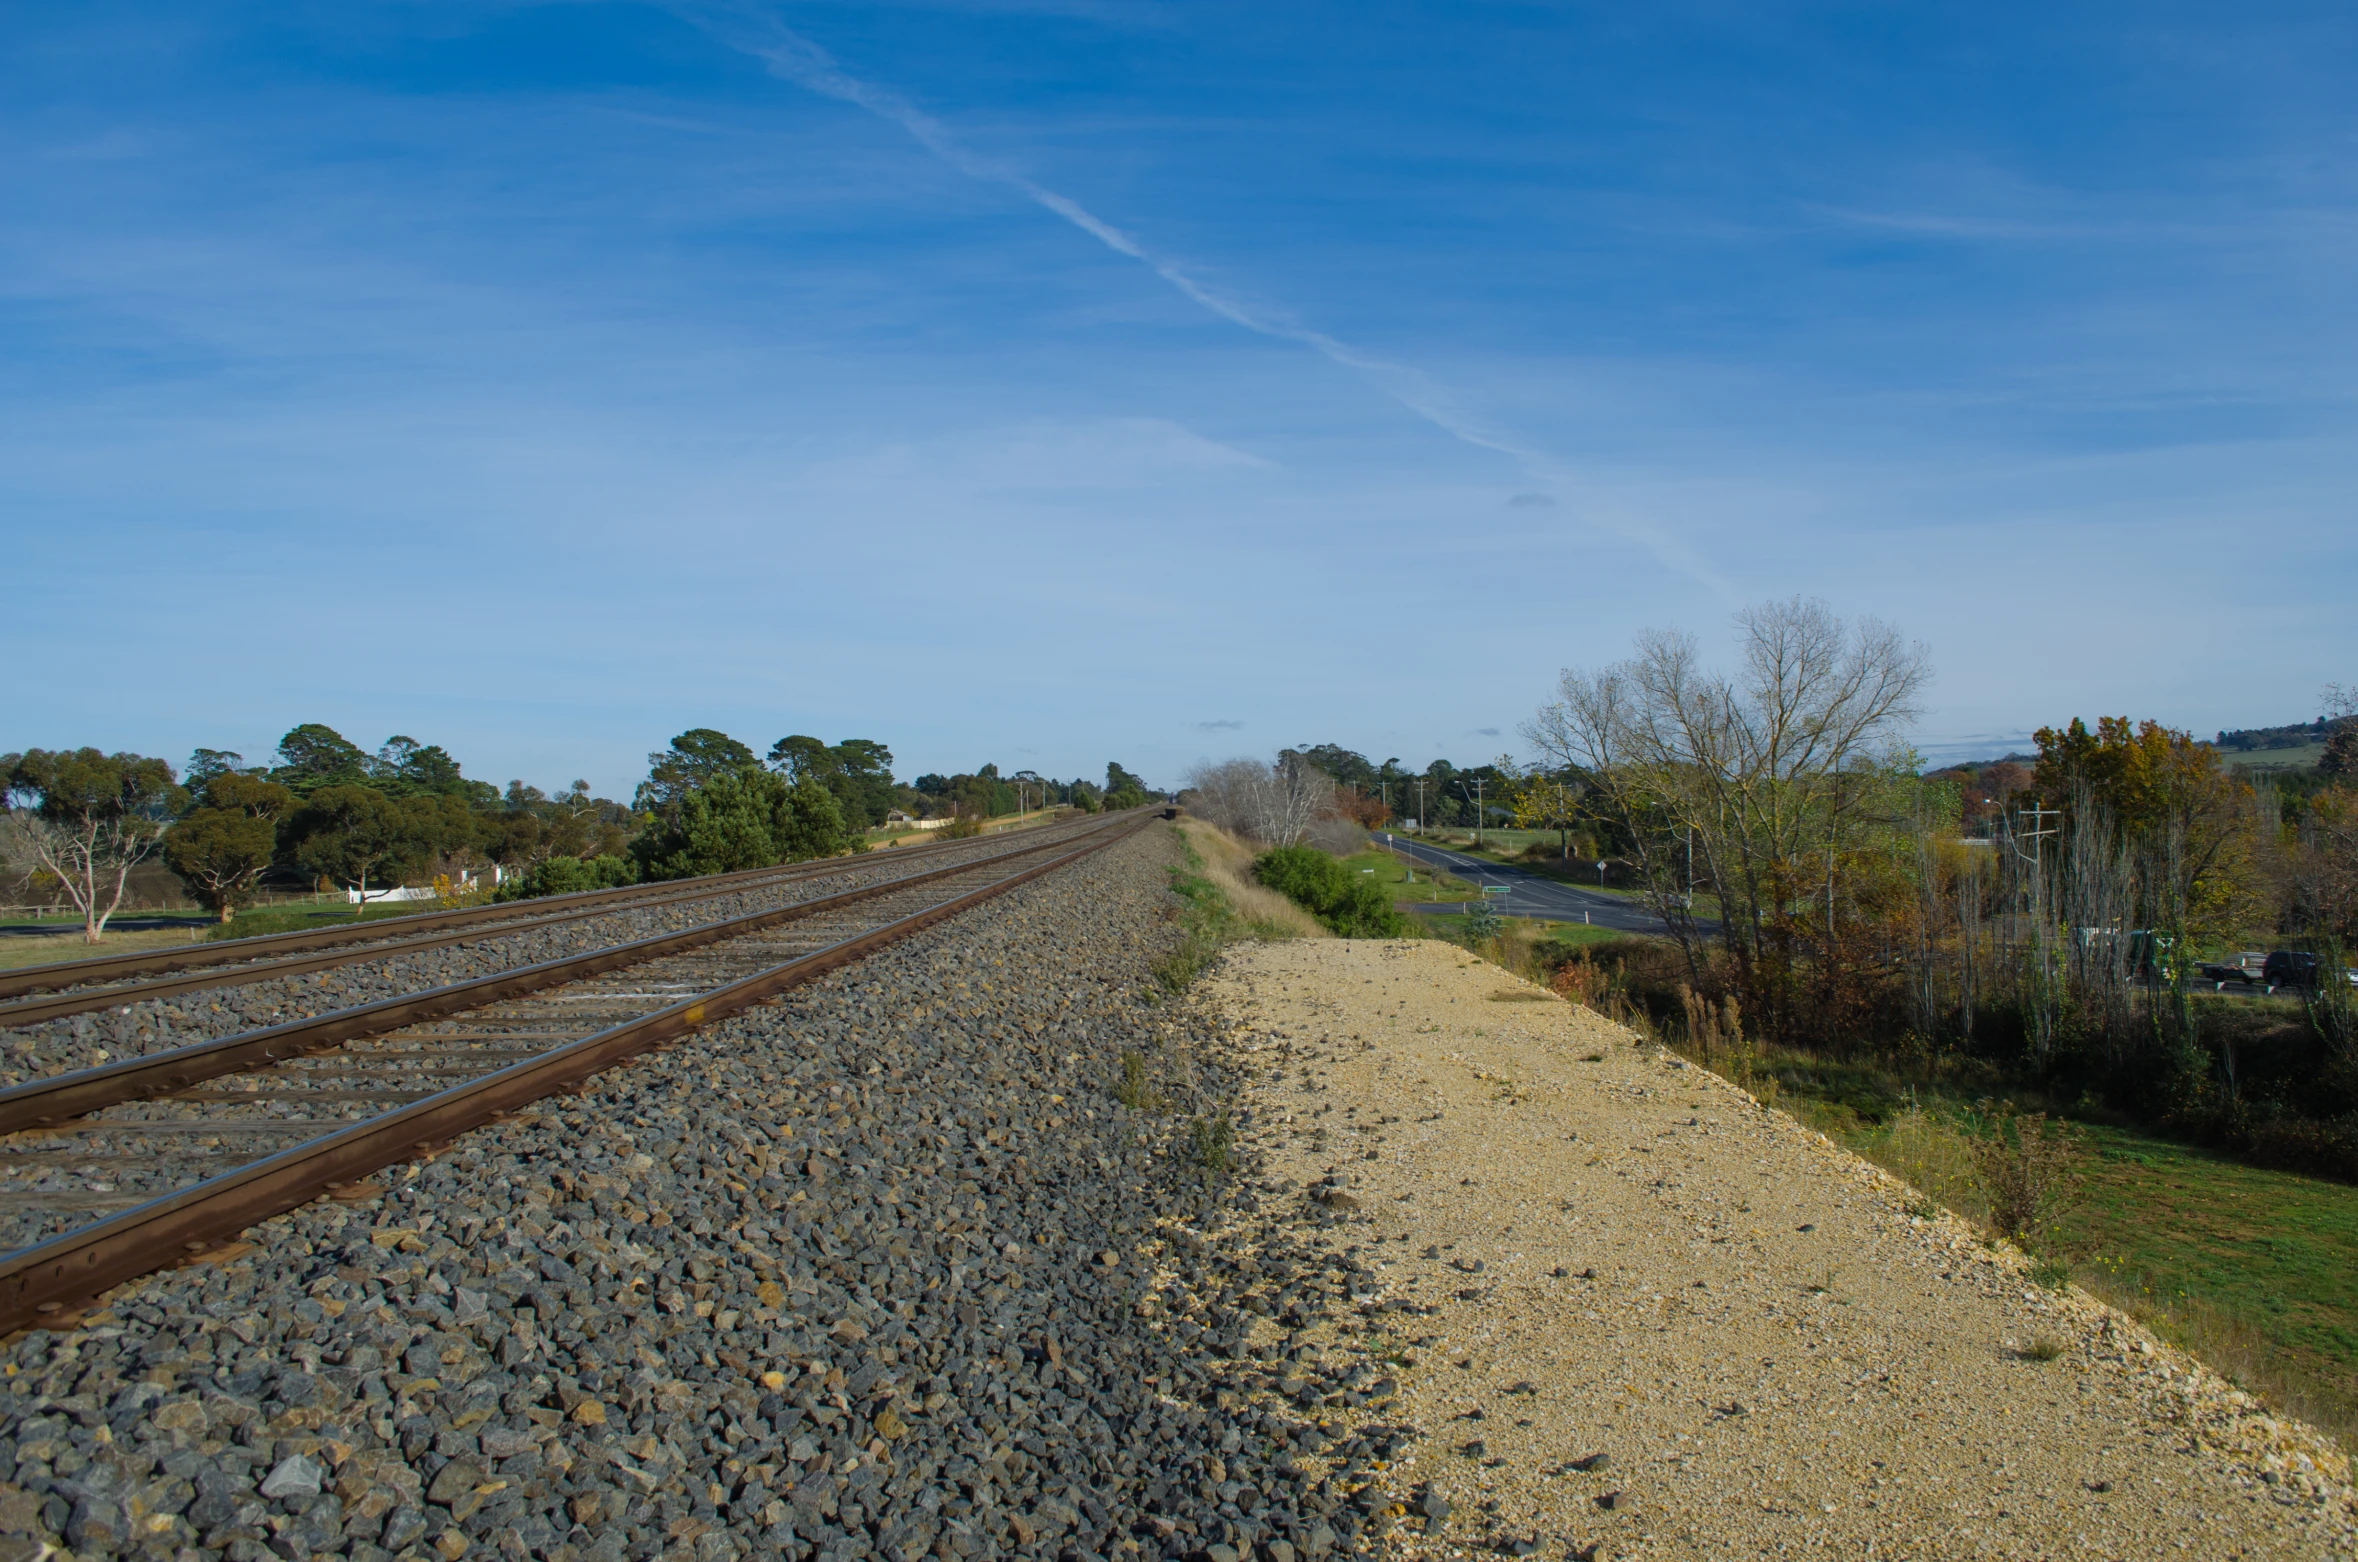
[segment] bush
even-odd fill
[[[1311,912],[1323,924],[1340,936],[1390,938],[1406,934],[1403,919],[1381,886],[1349,870],[1331,856],[1308,846],[1287,846],[1263,854],[1255,863],[1255,877]]]
[[[2019,1115],[2002,1110],[1987,1132],[1967,1140],[1988,1201],[1990,1225],[2001,1235],[2028,1248],[2047,1236],[2077,1198],[2080,1183],[2077,1148],[2067,1132],[2040,1114]]]
[[[501,884],[494,898],[503,902],[626,886],[639,882],[638,864],[619,855],[602,855],[588,860],[567,856],[550,857],[534,865],[530,870]]]

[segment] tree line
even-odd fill
[[[395,735],[371,753],[324,724],[305,723],[285,734],[270,765],[249,765],[239,752],[199,748],[180,770],[160,758],[94,748],[31,750],[0,756],[0,843],[17,878],[38,893],[63,895],[82,917],[85,939],[97,943],[139,864],[159,857],[195,901],[228,922],[273,883],[356,889],[362,899],[400,883],[464,884],[490,871],[507,899],[769,866],[865,849],[867,833],[899,815],[973,822],[1038,807],[1125,808],[1148,801],[1146,783],[1116,762],[1102,786],[983,766],[976,773],[896,781],[890,749],[870,738],[829,744],[803,734],[779,739],[764,756],[717,729],[691,729],[648,757],[648,773],[627,804],[598,796],[581,780],[553,795],[515,780],[504,789],[468,777],[446,748]]]
[[[1621,663],[1569,672],[1522,732],[1535,761],[1413,771],[1327,743],[1199,768],[1189,776],[1201,812],[1273,847],[1318,838],[1318,821],[1516,824],[1557,835],[1527,852],[1604,860],[1660,919],[1667,936],[1592,956],[1574,985],[1608,983],[1673,1029],[1704,1013],[1718,1038],[1907,1067],[1973,1066],[2067,1102],[2090,1101],[2183,1128],[2257,1158],[2358,1177],[2358,1006],[2341,974],[2358,944],[2358,692],[2328,686],[2323,718],[2295,729],[2324,744],[2316,769],[2280,775],[2238,768],[2238,753],[2154,721],[2072,719],[2037,731],[2034,754],[1928,771],[1906,741],[1931,669],[1925,649],[1873,620],[1845,622],[1820,603],[1794,600],[1750,608],[1736,619],[1737,664],[1708,666],[1692,635],[1650,632]],[[2275,969],[2294,1006],[2246,1003],[2234,961],[2245,952],[2279,953]]]
[[[1623,663],[1563,673],[1557,696],[1524,728],[1545,776],[1626,853],[1637,890],[1669,929],[1670,960],[1653,962],[1651,1001],[1674,1027],[1681,1007],[1739,1016],[1744,1040],[1907,1067],[1971,1063],[2060,1099],[2128,1111],[2282,1163],[2358,1176],[2358,1028],[2343,965],[2358,940],[2358,772],[2341,760],[2358,728],[2358,700],[2328,688],[2329,764],[2295,787],[2234,767],[2217,747],[2155,721],[2075,719],[2039,730],[2027,760],[1926,772],[1904,738],[1931,669],[1924,650],[1874,621],[1846,623],[1818,603],[1794,600],[1741,613],[1735,671],[1706,667],[1691,636],[1651,633]],[[2258,1006],[2213,992],[2242,950],[2277,951],[2297,1008]]]

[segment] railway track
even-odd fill
[[[23,968],[0,975],[0,1029],[23,1026],[221,987],[306,975],[348,964],[420,953],[470,942],[557,927],[615,913],[665,908],[815,879],[878,870],[897,872],[906,863],[969,855],[987,845],[964,840],[931,843],[858,858],[831,858],[798,864],[412,916],[161,951],[145,951]],[[1067,836],[1088,826],[1067,824],[1036,833],[1043,838]]]
[[[259,1221],[325,1194],[348,1196],[377,1171],[755,1004],[1128,837],[1154,817],[1143,812],[1031,837],[973,860],[929,849],[889,860],[900,871],[869,884],[647,938],[0,1090],[0,1334],[51,1320],[119,1282],[198,1256]]]

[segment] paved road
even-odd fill
[[[1666,933],[1666,924],[1631,899],[1573,887],[1517,867],[1505,866],[1410,838],[1386,833],[1378,838],[1402,856],[1439,868],[1478,885],[1504,885],[1509,893],[1489,897],[1502,915],[1531,919],[1592,924],[1629,932]]]

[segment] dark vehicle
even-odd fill
[[[2312,952],[2279,950],[2269,953],[2263,966],[2262,979],[2271,990],[2281,987],[2313,988],[2319,985],[2322,962],[2320,956]],[[2358,984],[2358,970],[2343,973],[2348,981]]]
[[[2251,986],[2261,984],[2265,979],[2266,953],[2258,951],[2246,951],[2238,954],[2232,962],[2204,962],[2200,967],[2202,977],[2213,982],[2215,990],[2224,991],[2230,982]]]

